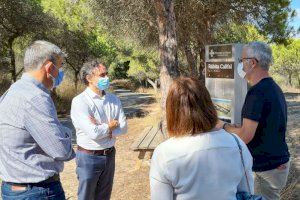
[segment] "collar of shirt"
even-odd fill
[[[21,78],[22,80],[26,82],[30,82],[37,86],[38,87],[45,92],[49,94],[50,94],[50,92],[42,83],[38,81],[32,76],[28,73],[24,73]]]
[[[94,99],[99,99],[104,100],[106,96],[106,95],[105,91],[103,96],[101,96],[99,95],[94,92],[91,88],[87,87],[85,91],[86,91],[89,96]]]

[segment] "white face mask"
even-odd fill
[[[246,75],[246,73],[243,69],[243,62],[241,62],[238,64],[237,71],[240,77],[244,79]]]

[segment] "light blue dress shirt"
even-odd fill
[[[0,178],[6,182],[23,183],[33,183],[42,181],[62,171],[64,166],[63,162],[73,159],[75,154],[72,148],[71,135],[71,131],[60,124],[53,101],[47,88],[28,74],[25,73],[20,80],[13,84],[10,88],[0,99]]]

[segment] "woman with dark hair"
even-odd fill
[[[168,200],[172,199],[191,200],[199,199],[208,200],[235,200],[237,191],[245,191],[249,192],[247,188],[247,177],[250,187],[251,193],[253,193],[252,158],[245,144],[238,138],[240,144],[241,144],[245,167],[245,169],[242,164],[239,148],[233,136],[222,129],[215,129],[218,120],[217,113],[210,97],[209,93],[203,84],[197,79],[181,77],[173,82],[168,93],[166,104],[166,108],[167,128],[170,138],[161,144],[156,148],[152,157],[150,174],[151,200]]]

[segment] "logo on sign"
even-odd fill
[[[212,48],[209,53],[210,57],[213,57],[215,53]]]
[[[232,49],[232,45],[220,45],[218,46],[209,46],[209,59],[228,59],[233,57]]]

